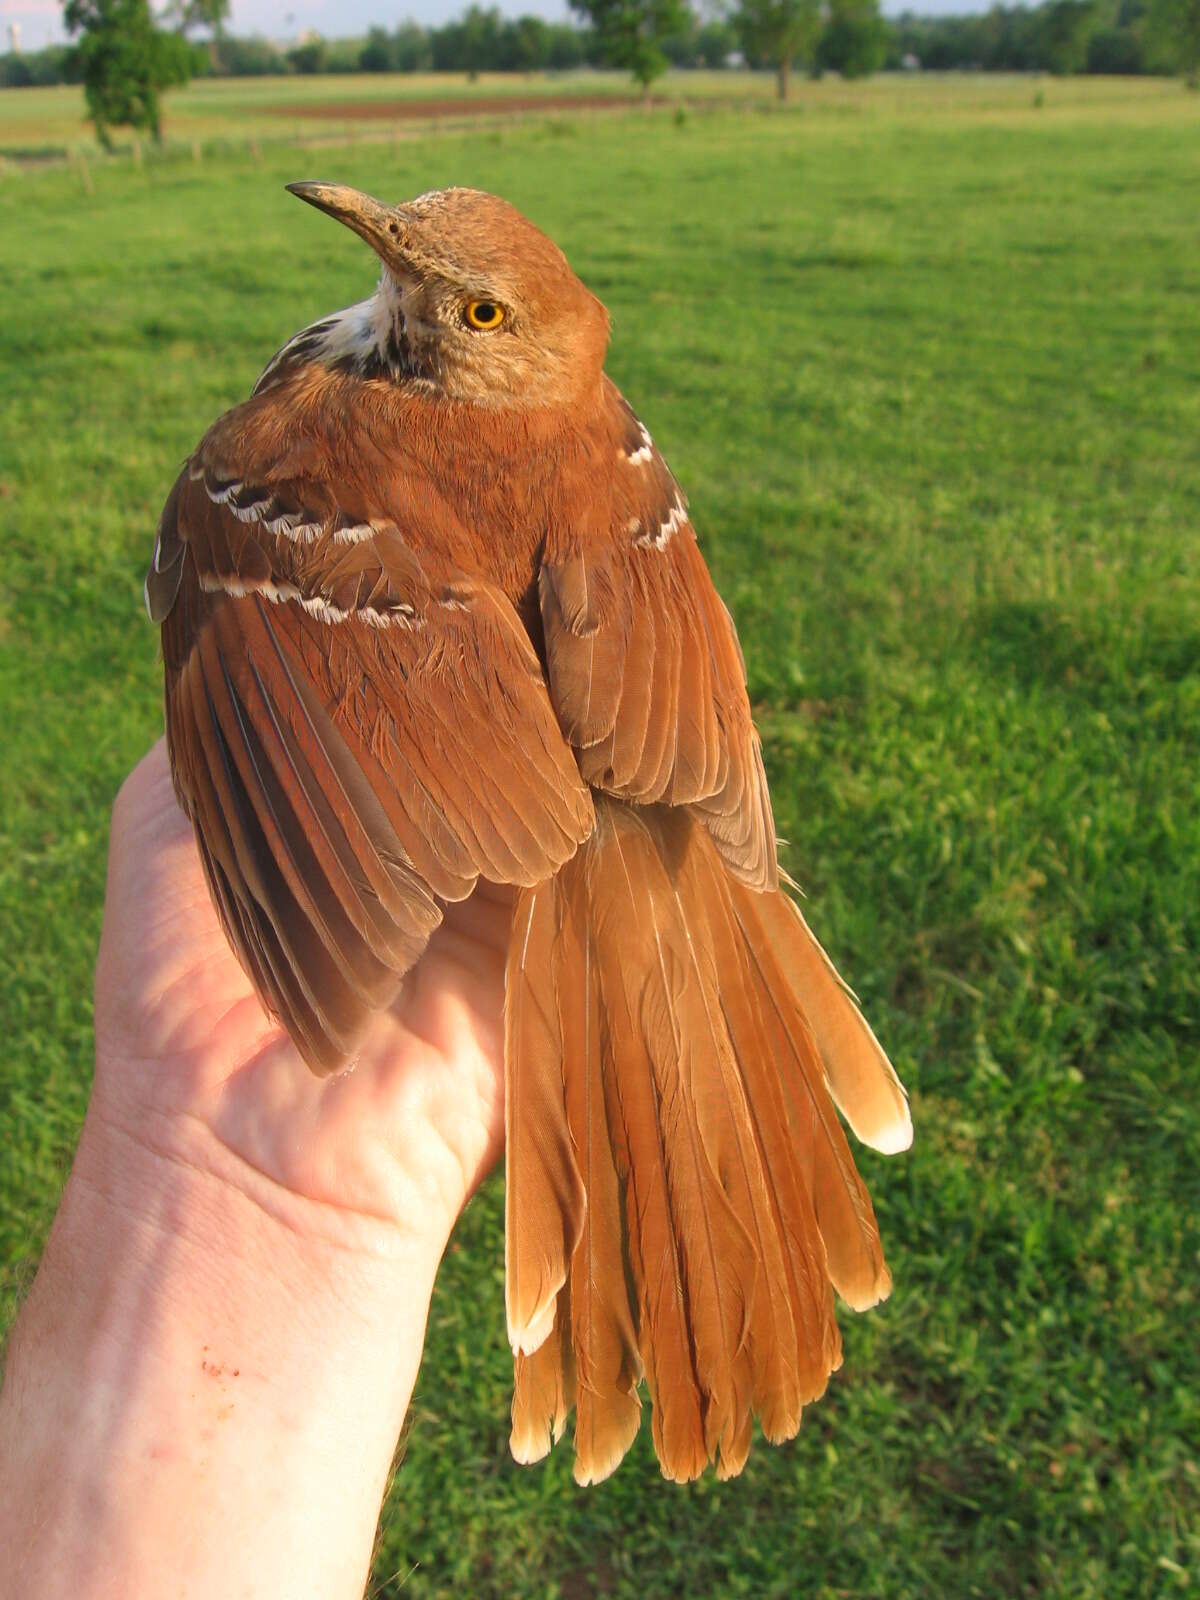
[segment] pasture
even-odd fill
[[[845,1365],[790,1447],[756,1446],[742,1479],[678,1489],[659,1481],[647,1434],[610,1482],[577,1491],[565,1446],[530,1470],[508,1460],[501,1184],[491,1181],[463,1218],[439,1278],[424,1365],[381,1532],[374,1595],[482,1600],[996,1596],[1104,1600],[1195,1592],[1200,1566],[1200,1373],[1194,1308],[1200,1249],[1200,218],[1200,99],[1170,84],[897,83],[803,86],[789,111],[638,112],[340,144],[327,121],[319,151],[265,139],[259,148],[93,165],[91,194],[65,164],[0,177],[0,710],[6,737],[0,784],[0,1251],[5,1323],[33,1273],[89,1092],[91,987],[111,797],[162,725],[156,638],[142,611],[141,584],[158,510],[183,456],[292,330],[370,291],[373,262],[359,242],[283,193],[288,179],[334,177],[395,198],[456,181],[501,191],[552,233],[614,314],[610,366],[686,486],[708,558],[741,631],[788,867],[806,890],[808,917],[854,986],[913,1094],[915,1148],[890,1160],[862,1153],[896,1283],[891,1301],[863,1319],[844,1313]],[[70,144],[68,95],[0,95],[0,148]],[[169,137],[195,112],[246,135],[245,108],[298,85],[200,85],[169,103]]]
[[[558,115],[574,106],[593,119],[598,111],[626,109],[635,89],[627,73],[584,71],[529,75],[371,74],[201,79],[163,98],[165,151],[187,157],[234,154],[269,142],[322,147],[333,142],[379,141],[413,134],[412,122],[424,120],[437,128]],[[1083,117],[1188,126],[1175,84],[1152,80],[1044,80],[998,75],[982,79],[929,75],[918,78],[881,77],[848,86],[836,78],[794,83],[788,113],[899,126],[911,121],[1009,119],[1037,108],[1047,121]],[[78,87],[0,91],[0,160],[30,163],[98,153]],[[688,71],[669,73],[653,87],[658,108],[775,110],[774,79],[769,73]],[[129,160],[134,142],[128,130],[114,131],[117,149]],[[577,114],[577,132],[587,131]]]

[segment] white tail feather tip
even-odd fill
[[[546,1341],[554,1327],[557,1291],[547,1304],[536,1311],[522,1328],[514,1328],[510,1320],[508,1328],[509,1343],[514,1353],[531,1357]]]
[[[870,1138],[863,1140],[869,1147],[884,1155],[894,1155],[909,1150],[913,1141],[913,1126],[907,1103],[903,1106],[903,1114],[892,1123],[876,1130]]]

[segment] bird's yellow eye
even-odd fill
[[[464,318],[468,325],[478,331],[493,331],[503,323],[505,316],[504,308],[492,300],[476,299],[468,302],[464,309]]]

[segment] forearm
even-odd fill
[[[414,1382],[443,1231],[384,1244],[317,1236],[285,1209],[272,1215],[206,1152],[195,1164],[178,1151],[154,1154],[91,1114],[38,1276],[11,1339],[0,1411],[0,1599],[172,1594],[194,1600],[303,1594],[317,1600],[361,1597],[389,1466]]]

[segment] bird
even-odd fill
[[[505,974],[505,1311],[514,1364],[510,1449],[519,1463],[544,1458],[574,1415],[574,1477],[583,1485],[607,1478],[634,1442],[648,1392],[653,1444],[666,1479],[741,1472],[757,1420],[767,1441],[789,1440],[842,1361],[834,1294],[858,1311],[877,1305],[892,1288],[874,1211],[838,1114],[865,1145],[894,1154],[912,1141],[908,1098],[889,1060],[799,910],[782,869],[738,635],[703,560],[684,494],[646,427],[605,371],[610,316],[551,239],[503,198],[456,186],[393,205],[339,183],[299,182],[289,191],[354,231],[379,258],[379,285],[367,299],[301,330],[270,359],[250,396],[214,422],[173,483],[157,529],[144,597],[162,638],[168,754],[224,930],[263,1002],[316,1074],[345,1070],[373,1016],[395,998],[446,909],[485,882],[512,886],[512,930]]]

